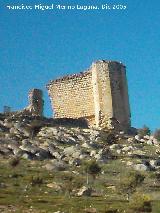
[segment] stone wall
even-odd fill
[[[92,82],[92,75],[90,71],[77,75],[73,75],[66,78],[59,79],[55,81],[50,82],[50,83],[47,87],[49,91],[49,94],[51,98],[51,103],[55,113],[54,116],[56,118],[87,118],[90,120],[94,119],[94,110]]]
[[[113,127],[118,124],[120,129],[126,129],[130,127],[130,112],[128,92],[126,76],[125,70],[125,66],[121,63],[114,61],[108,61],[103,60],[94,62],[89,70],[83,73],[68,76],[55,80],[51,81],[47,86],[53,109],[55,114],[54,115],[55,118],[85,118],[88,120],[89,124],[98,127],[103,127],[105,126],[109,128],[113,123]]]

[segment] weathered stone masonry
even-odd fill
[[[43,94],[41,90],[39,89],[34,89],[30,90],[28,97],[29,99],[29,104],[28,109],[32,115],[37,116],[42,116],[43,114],[43,108],[44,102],[42,98]]]
[[[121,129],[125,129],[130,127],[130,111],[127,84],[125,66],[121,63],[114,61],[108,61],[102,60],[96,62],[92,64],[89,70],[82,73],[66,76],[62,78],[51,81],[47,86],[55,118],[83,118],[87,119],[90,125],[98,127],[107,126],[109,125],[111,120],[114,118]]]
[[[37,89],[33,88],[35,89],[30,90],[28,96],[29,101],[29,105],[22,110],[9,112],[5,112],[5,114],[11,115],[24,116],[38,116],[42,117],[43,115],[43,108],[44,102],[42,96],[43,98],[43,94],[42,90],[38,89]]]

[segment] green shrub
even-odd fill
[[[143,138],[145,135],[150,135],[151,133],[150,128],[149,130],[149,126],[148,128],[145,124],[143,127],[143,128],[138,129],[138,135]]]
[[[154,137],[159,141],[160,141],[160,129],[156,129],[154,133]]]
[[[79,189],[77,188],[81,188],[84,184],[84,178],[77,176],[76,176],[73,181],[73,184],[74,188]]]
[[[131,194],[136,191],[136,187],[141,184],[144,180],[145,176],[140,173],[136,171],[133,171],[128,173],[123,177],[122,177],[118,186],[117,187],[118,191],[122,194],[126,194],[127,196],[127,200],[128,200]]]
[[[138,193],[134,193],[129,203],[129,209],[132,210],[134,211],[132,212],[152,212],[151,200],[149,196],[142,194]]]
[[[62,190],[65,191],[65,195],[67,193],[69,196],[69,198],[72,191],[73,191],[74,187],[73,183],[74,177],[72,173],[65,173],[67,174],[63,174],[62,180],[63,180]]]
[[[99,175],[101,171],[101,167],[99,165],[95,160],[90,160],[92,161],[85,162],[85,163],[84,167],[86,172],[92,176],[94,180],[96,179],[97,175]]]
[[[39,186],[43,184],[43,178],[42,178],[38,176],[32,176],[30,182],[31,185],[34,186],[39,185]]]
[[[70,197],[70,195],[73,190],[81,188],[84,184],[84,178],[83,178],[79,176],[75,176],[71,173],[68,173],[64,174],[62,178],[63,182],[63,189],[66,193],[67,191],[69,195]]]
[[[17,167],[19,165],[20,161],[20,159],[16,157],[14,157],[9,160],[9,165],[13,168]]]
[[[160,182],[160,172],[156,172],[155,175],[156,180]]]

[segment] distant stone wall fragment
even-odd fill
[[[13,116],[11,115],[18,116],[26,116],[24,115],[31,116],[41,116],[39,117],[43,116],[43,108],[44,102],[42,97],[43,95],[42,90],[38,89],[33,89],[31,90],[30,91],[28,97],[29,101],[29,105],[25,108],[23,110],[15,111],[10,111],[6,113],[4,111],[4,113]],[[8,110],[8,108],[5,109]]]
[[[42,92],[40,89],[32,89],[29,93],[28,97],[29,99],[29,105],[27,109],[28,109],[30,113],[34,116],[42,116],[43,114],[43,108],[44,102],[42,98],[43,93]]]

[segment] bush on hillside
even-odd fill
[[[138,129],[138,135],[143,138],[145,135],[150,135],[151,134],[151,130],[149,128],[149,126],[148,128],[145,124],[142,128]]]
[[[154,133],[154,137],[159,141],[160,141],[160,129],[156,129]]]
[[[97,179],[95,178],[100,174],[101,170],[101,168],[98,163],[94,160],[90,160],[92,161],[86,162],[85,167],[85,171],[93,177],[93,179]]]
[[[129,209],[135,213],[136,212],[152,212],[151,200],[149,196],[143,194],[136,192],[138,193],[135,193],[133,194],[131,199],[129,203]]]
[[[126,194],[127,200],[129,200],[131,194],[135,192],[137,187],[138,186],[144,181],[145,177],[145,176],[140,173],[136,171],[130,171],[132,172],[128,172],[125,176],[121,178],[120,182],[117,188],[120,193],[122,194]]]
[[[13,168],[17,167],[19,165],[20,161],[20,159],[16,157],[14,157],[9,160],[9,165]]]

